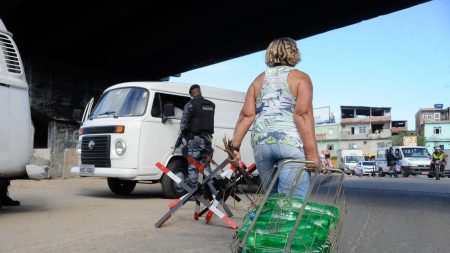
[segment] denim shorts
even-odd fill
[[[305,159],[305,153],[299,148],[291,145],[279,144],[258,144],[253,147],[253,149],[256,167],[261,180],[265,184],[267,189],[275,173],[274,166],[279,166],[283,161],[293,159]],[[309,188],[311,176],[309,172],[305,171],[300,175],[298,172],[298,168],[304,166],[304,164],[298,163],[289,163],[283,167],[279,175],[278,179],[271,193],[284,193],[289,195],[294,185],[294,180],[300,180],[292,195],[295,198],[305,198]],[[300,176],[298,178],[294,175]]]

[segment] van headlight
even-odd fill
[[[126,144],[124,140],[120,139],[119,139],[115,141],[115,151],[118,156],[123,156],[126,151]]]
[[[78,141],[76,145],[76,151],[79,156],[81,155],[81,141]]]

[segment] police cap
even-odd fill
[[[189,92],[190,95],[192,91],[192,90],[196,89],[200,89],[200,86],[198,84],[194,84],[190,87]]]

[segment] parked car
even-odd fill
[[[371,175],[375,176],[377,172],[375,168],[375,161],[359,161],[355,169],[356,176],[357,175],[361,176],[364,175]]]

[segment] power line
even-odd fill
[[[450,84],[449,84],[447,85],[446,85],[433,91],[423,95],[418,96],[413,98],[400,103],[392,106],[392,107],[390,108],[395,107],[414,101],[417,100],[417,99],[425,97],[433,94],[437,92],[441,92],[444,89],[450,88]]]

